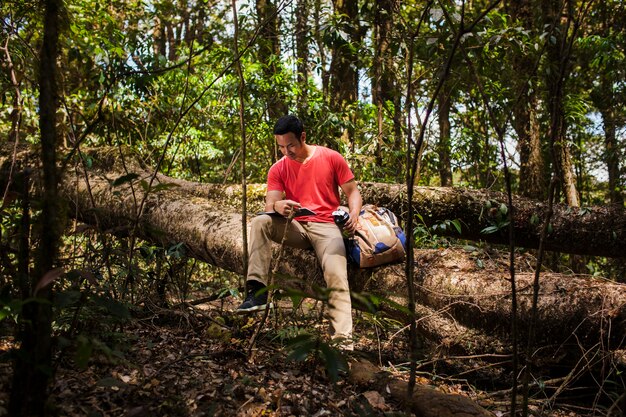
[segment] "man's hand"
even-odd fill
[[[348,201],[349,213],[349,220],[347,220],[343,228],[343,229],[348,231],[350,233],[354,233],[358,225],[358,218],[361,210],[362,204],[362,199],[355,180],[353,179],[341,185],[341,189],[346,195]]]
[[[282,215],[283,216],[287,217],[291,215],[300,208],[301,208],[301,204],[295,201],[291,200],[279,200],[275,201],[273,205],[274,211]]]
[[[351,213],[353,212],[349,213],[349,217],[345,224],[342,226],[343,230],[347,231],[351,234],[353,234],[356,230],[358,223],[358,213]]]

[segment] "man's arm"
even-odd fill
[[[340,186],[347,198],[348,205],[350,218],[345,224],[345,225],[342,227],[350,232],[353,232],[356,228],[358,220],[362,205],[362,198],[356,182],[354,179],[353,179],[345,183]]]
[[[301,206],[299,203],[292,200],[284,200],[282,191],[272,190],[266,192],[265,209],[266,212],[270,212],[274,211],[284,216],[288,216],[292,210],[300,208]]]

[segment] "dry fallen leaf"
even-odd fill
[[[385,400],[377,391],[368,391],[362,394],[367,400],[372,407],[379,410],[384,411],[390,408],[386,405]]]

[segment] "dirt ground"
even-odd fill
[[[251,341],[262,320],[262,314],[247,316],[235,315],[230,311],[241,300],[229,298],[195,306],[158,310],[136,316],[122,328],[89,340],[92,350],[84,367],[79,366],[77,351],[65,351],[56,355],[54,380],[50,394],[51,414],[61,416],[195,416],[409,416],[414,414],[404,408],[386,387],[375,386],[369,376],[353,377],[360,363],[368,363],[367,372],[381,372],[397,381],[408,380],[407,330],[401,327],[375,325],[375,320],[362,313],[355,314],[355,329],[358,336],[354,352],[335,356],[325,355],[320,345],[299,356],[288,340],[303,329],[318,334],[323,345],[326,324],[320,317],[319,305],[309,303],[294,312],[289,301],[280,301],[281,308],[271,313],[258,335],[254,348],[250,349]],[[495,416],[509,415],[510,400],[506,393],[491,395],[472,386],[469,381],[459,376],[439,374],[421,367],[417,374],[417,386],[429,386],[444,394],[463,396]],[[532,400],[530,410],[532,415],[571,416],[587,415],[585,408],[574,406],[551,410],[545,401]],[[11,369],[6,359],[0,365],[0,416],[7,416]],[[12,345],[10,337],[3,337],[1,347],[4,359]],[[338,370],[336,381],[332,381],[333,370],[337,369],[345,358],[349,371]]]

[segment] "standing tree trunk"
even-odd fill
[[[155,17],[152,42],[153,54],[157,59],[159,56],[165,56],[166,50],[165,32],[164,19],[158,13]],[[158,66],[158,59],[154,62],[156,62]]]
[[[165,33],[167,41],[168,55],[167,55],[169,62],[173,62],[177,60],[177,45],[174,28],[171,19],[167,19],[165,27]]]
[[[620,149],[616,137],[616,124],[614,108],[610,107],[601,110],[602,119],[604,127],[605,143],[605,157],[608,174],[609,199],[612,204],[623,206],[624,202],[624,197],[621,190],[620,173]]]
[[[437,98],[438,106],[439,140],[437,146],[437,153],[439,158],[438,165],[438,169],[441,186],[448,187],[453,185],[453,181],[451,163],[451,135],[450,120],[451,98],[451,90],[449,82],[445,82]]]
[[[571,52],[568,34],[571,22],[572,10],[571,0],[550,0],[542,2],[544,22],[550,29],[547,43],[548,73],[547,77],[548,95],[547,100],[550,117],[550,137],[552,161],[555,173],[559,178],[562,191],[569,206],[579,207],[580,203],[572,168],[571,156],[566,136],[567,124],[566,126],[564,99],[565,95],[565,81],[571,65],[570,58]],[[562,14],[566,16],[565,23],[562,23]]]
[[[195,6],[192,16],[190,35],[188,41],[188,47],[195,41],[202,45],[208,45],[211,43],[211,39],[206,36],[204,28],[206,23],[206,13],[207,9],[204,4],[199,2]]]
[[[338,35],[335,38],[332,50],[332,59],[330,67],[330,107],[334,112],[344,115],[350,127],[341,131],[341,136],[344,141],[353,145],[354,137],[353,129],[356,113],[352,111],[349,116],[345,116],[346,108],[356,102],[358,97],[358,50],[360,43],[360,28],[358,10],[358,2],[345,0],[333,0],[334,12],[339,18],[340,26],[336,32],[344,31],[349,37],[345,39]]]
[[[592,90],[591,97],[595,106],[599,111],[602,117],[604,136],[604,159],[606,164],[608,176],[608,198],[611,203],[622,207],[624,203],[624,196],[621,181],[620,168],[621,152],[616,134],[619,124],[618,110],[623,104],[615,90],[617,85],[623,77],[622,72],[618,68],[623,67],[623,63],[617,61],[614,57],[609,57],[599,68],[598,84]],[[600,10],[599,16],[600,20],[598,29],[602,37],[611,43],[615,42],[617,24],[613,20],[614,16],[623,15],[623,11],[616,11],[612,5],[602,2],[598,5]]]
[[[397,84],[395,68],[391,48],[393,25],[393,12],[398,8],[397,0],[384,0],[376,2],[374,19],[375,35],[375,52],[373,64],[373,75],[372,90],[373,102],[377,105],[378,117],[378,137],[376,149],[376,163],[378,167],[383,167],[383,149],[387,148],[384,142],[385,131],[384,124],[385,116],[390,116],[393,122],[393,135],[392,146],[395,151],[399,151],[403,148],[404,140],[401,124],[401,102]],[[399,170],[395,170],[397,182],[403,181],[405,175]],[[399,165],[392,162],[391,166]]]
[[[52,271],[56,262],[62,223],[60,219],[56,161],[56,112],[57,108],[56,63],[60,16],[63,0],[45,0],[43,44],[40,55],[40,70],[39,74],[40,94],[39,98],[41,143],[41,156],[43,172],[43,192],[42,211],[38,220],[40,235],[31,281],[30,295],[36,296],[38,301],[28,303],[23,306],[23,316],[20,324],[19,335],[21,343],[14,365],[13,382],[10,400],[10,414],[14,416],[44,416],[49,382],[51,375],[51,332],[52,314],[50,285],[43,287],[34,295],[33,290],[44,276]]]
[[[511,50],[512,72],[517,75],[511,79],[515,86],[515,92],[512,125],[518,137],[518,149],[520,157],[519,188],[519,194],[531,198],[543,200],[547,197],[547,176],[544,157],[541,147],[541,142],[537,110],[539,104],[536,93],[528,88],[530,80],[534,78],[536,72],[535,57],[527,53],[523,54]],[[527,30],[534,30],[534,18],[533,7],[535,3],[531,0],[512,0],[507,3],[507,8],[512,20],[518,21],[520,26]]]
[[[11,86],[14,91],[12,103],[13,104],[13,108],[8,119],[11,121],[11,127],[9,131],[8,138],[8,143],[14,143],[16,150],[19,143],[20,131],[22,115],[22,108],[23,100],[21,96],[20,83],[12,59],[9,49],[9,38],[8,36],[2,49],[4,53],[8,75],[11,82]],[[8,181],[10,184],[13,174],[14,176],[13,170],[10,170],[8,177]],[[9,189],[5,189],[2,195],[2,201],[6,200],[6,193]]]
[[[262,65],[264,76],[268,82],[273,76],[281,71],[278,63],[280,54],[280,41],[278,31],[279,23],[276,5],[270,0],[256,0],[256,9],[258,21],[260,28],[258,42],[258,59]],[[274,121],[283,115],[287,113],[287,109],[284,97],[284,93],[279,85],[271,91],[267,91],[266,97],[267,103],[268,116],[270,120]]]
[[[314,2],[313,11],[313,23],[314,21],[313,33],[314,39],[317,46],[319,63],[317,66],[317,71],[321,74],[322,86],[322,93],[324,98],[329,97],[330,81],[330,72],[327,68],[327,52],[324,40],[323,41],[322,18],[322,0],[311,0]]]
[[[539,103],[534,93],[528,93],[522,101],[518,104],[514,110],[514,116],[512,124],[518,136],[518,148],[520,156],[519,189],[519,194],[531,198],[541,200],[547,197],[547,179],[544,157],[542,150],[539,126],[536,110]]]
[[[387,39],[383,37],[386,29],[383,25],[384,17],[387,13],[382,11],[384,7],[383,4],[389,2],[377,2],[375,6],[374,19],[374,39],[375,47],[374,56],[372,64],[372,102],[376,105],[377,113],[377,127],[378,131],[376,139],[375,158],[376,167],[383,168],[383,161],[382,154],[384,131],[384,112],[383,108],[384,104],[382,81],[383,65],[383,54],[385,49],[389,47]]]
[[[297,82],[300,88],[296,105],[300,117],[304,117],[308,99],[309,51],[309,39],[308,35],[310,31],[308,23],[309,13],[309,5],[308,0],[298,0],[296,8],[296,55],[298,60],[297,65]]]

